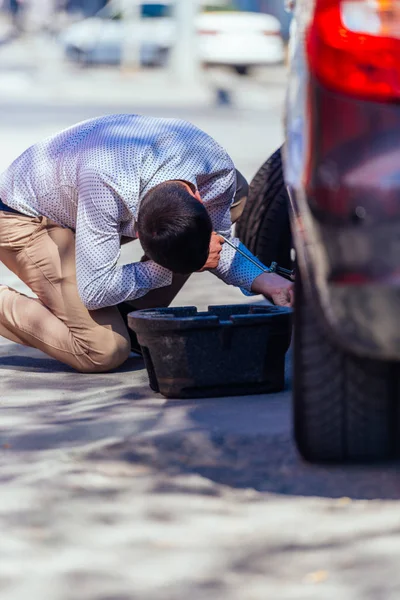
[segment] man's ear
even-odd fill
[[[181,183],[183,183],[186,188],[192,196],[202,203],[202,200],[200,194],[198,190],[194,185],[194,184],[188,182],[184,180],[176,180],[179,181]]]
[[[194,196],[196,199],[202,203],[202,199],[198,190],[196,189]]]

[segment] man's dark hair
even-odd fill
[[[208,258],[212,227],[211,220],[204,205],[190,194],[183,184],[175,181],[167,181],[156,186],[146,194],[140,205],[138,217],[138,235],[144,251],[147,256],[158,264],[176,273],[187,274],[200,270],[205,264]]]

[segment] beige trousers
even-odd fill
[[[89,312],[81,301],[77,288],[75,258],[75,237],[73,231],[61,227],[45,217],[33,218],[0,210],[0,335],[14,342],[36,348],[78,371],[87,373],[104,372],[114,369],[123,364],[130,354],[130,337],[117,306]],[[174,275],[172,285],[154,290],[143,297],[130,303],[133,309],[168,306],[189,277]],[[37,298],[31,298],[2,284],[1,272],[3,267],[1,262],[33,291]],[[237,197],[233,206],[236,220],[240,203]],[[244,182],[241,187],[244,206],[246,188]]]
[[[128,333],[117,308],[113,307],[92,311],[86,309],[79,296],[76,281],[74,232],[61,227],[44,217],[33,218],[0,211],[0,261],[15,274],[38,296],[35,300],[1,284],[1,264],[0,269],[0,335],[15,342],[40,349],[52,357],[82,372],[99,372],[111,370],[121,365],[130,354],[130,342]]]

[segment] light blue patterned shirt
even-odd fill
[[[122,236],[136,238],[136,223],[141,200],[152,187],[167,180],[186,180],[196,186],[212,220],[214,230],[233,240],[236,246],[240,242],[231,236],[230,206],[235,195],[236,183],[235,167],[227,152],[208,135],[193,125],[182,120],[153,118],[136,115],[111,115],[82,122],[29,148],[0,176],[0,197],[5,204],[29,216],[44,216],[76,232],[76,265],[78,289],[82,300],[88,309],[93,310],[141,297],[152,289],[170,285],[173,273],[151,261],[118,266]],[[248,291],[260,271],[224,243],[219,264],[213,272],[224,281]]]

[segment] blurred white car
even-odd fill
[[[107,7],[95,16],[69,26],[59,37],[67,57],[83,64],[118,64],[121,60],[124,41],[134,41],[140,45],[141,64],[158,66],[164,64],[177,35],[175,22],[171,15],[171,3],[152,2],[142,3],[142,18],[138,24],[125,23],[120,16]],[[255,13],[239,12],[215,12],[200,14],[197,19],[198,49],[201,62],[207,65],[231,66],[244,75],[252,66],[282,63],[284,59],[284,44],[279,21],[273,16]]]
[[[270,15],[247,12],[216,12],[214,13],[202,13],[197,20],[197,30],[199,37],[199,53],[201,61],[205,64],[214,65],[225,65],[234,67],[238,72],[244,74],[249,68],[256,66],[280,63],[284,61],[284,44],[281,33],[281,27],[278,19]]]

